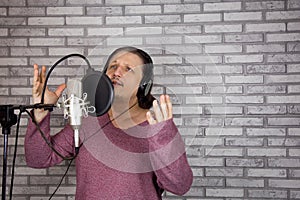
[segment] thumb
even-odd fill
[[[60,85],[59,85],[56,90],[55,93],[57,96],[58,97],[60,97],[63,91],[66,87],[66,84],[64,83]]]

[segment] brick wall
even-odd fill
[[[87,0],[83,1],[77,0],[0,0],[0,104],[28,104],[31,99],[32,65],[36,63],[49,66],[65,55],[71,53],[80,53],[86,55],[95,68],[101,69],[101,65],[112,50],[123,45],[133,45],[143,48],[151,54],[155,62],[155,83],[154,92],[157,96],[165,91],[171,95],[174,105],[175,121],[179,128],[186,144],[189,161],[194,173],[193,188],[182,198],[166,192],[163,199],[191,200],[202,199],[224,199],[228,200],[249,199],[300,199],[300,114],[300,1],[296,0],[164,0]],[[47,169],[33,169],[25,166],[23,144],[27,121],[25,114],[21,122],[21,133],[18,151],[14,191],[14,200],[33,200],[48,199],[66,169],[67,163]],[[49,83],[53,87],[58,83],[65,82],[68,77],[81,76],[84,72],[81,59],[71,58],[54,71]],[[75,171],[73,166],[54,199],[69,200],[74,199],[75,183]],[[53,133],[59,130],[64,123],[60,111],[54,111],[53,126]],[[9,136],[9,161],[11,161],[15,133]]]

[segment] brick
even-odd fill
[[[197,177],[193,179],[193,184],[191,185],[196,186],[203,186],[201,187],[209,186],[220,187],[224,185],[223,183],[223,179],[221,178],[207,178]]]
[[[202,87],[197,87],[193,86],[189,87],[182,87],[170,86],[172,87],[167,87],[167,93],[170,94],[168,93],[173,93],[177,95],[182,94],[202,94]]]
[[[300,150],[298,149],[289,149],[288,156],[297,157],[299,156]],[[299,142],[298,145],[296,146],[299,146]]]
[[[216,65],[212,66],[205,66],[205,73],[208,74],[241,74],[243,71],[243,67],[240,65]]]
[[[243,188],[248,187],[264,187],[264,180],[262,179],[247,179],[237,178],[239,179],[235,178],[233,179],[231,178],[226,178],[226,186],[231,187],[245,187]]]
[[[291,190],[290,195],[291,198],[299,199],[300,197],[300,191],[295,191]]]
[[[83,16],[81,17],[66,17],[66,24],[69,25],[101,25],[103,24],[102,19],[102,17],[87,17]]]
[[[11,55],[14,56],[45,56],[46,54],[46,49],[42,48],[27,48],[29,47],[25,48],[21,47],[22,48],[11,48]]]
[[[145,0],[145,3],[150,4],[155,3],[162,4],[162,3],[166,4],[181,3],[181,0]]]
[[[5,105],[8,104],[24,105],[27,103],[27,99],[23,97],[22,98],[20,97],[0,97],[1,104]],[[7,84],[2,84],[2,80],[0,80],[0,84],[1,86],[10,85],[21,85],[17,83],[13,84],[9,83],[11,84],[5,83]],[[14,144],[10,144],[8,145],[12,145]]]
[[[244,118],[240,117],[242,118],[229,118],[229,117],[225,119],[225,126],[262,126],[263,124],[263,118],[259,117],[255,118],[248,117]]]
[[[242,135],[242,131],[243,132],[241,128],[226,128],[222,127],[224,128],[206,128],[205,131],[205,135],[208,136],[231,136]]]
[[[8,36],[8,29],[4,28],[1,28],[0,31],[0,36]]]
[[[156,64],[182,64],[182,57],[180,56],[152,56],[153,62]]]
[[[263,76],[259,75],[240,76],[236,75],[238,76],[232,76],[228,75],[226,76],[225,77],[225,82],[228,83],[263,83]]]
[[[25,4],[25,0],[3,0],[0,2],[0,6],[25,6],[26,2]]]
[[[125,15],[136,14],[158,14],[162,13],[161,6],[159,5],[149,5],[145,6],[125,6]]]
[[[248,10],[279,10],[284,9],[285,5],[285,1],[259,1],[255,2],[245,2],[245,9]]]
[[[271,86],[259,85],[257,86],[248,86],[247,89],[247,93],[251,94],[255,94],[259,93],[268,94],[277,93],[275,94],[279,93],[278,94],[286,93],[286,86],[281,85],[275,86]]]
[[[189,147],[186,151],[187,156],[192,156],[196,157],[194,156],[200,157],[198,156],[203,156],[203,150],[199,147],[195,147],[189,146]]]
[[[206,22],[220,22],[221,20],[221,14],[217,13],[208,14],[204,13],[206,14],[184,14],[184,22],[189,23]]]
[[[270,118],[266,119],[268,120],[267,124],[268,122],[268,125],[283,126],[281,125],[288,126],[299,125],[300,123],[300,119],[298,118],[281,118],[277,117],[279,118]]]
[[[119,5],[117,4],[125,5],[129,5],[134,4],[132,5],[141,4],[141,0],[126,0],[126,2],[121,2],[117,0],[106,0],[105,3],[107,5],[111,5],[109,4],[114,5]]]
[[[205,93],[210,94],[241,94],[243,91],[242,86],[207,86],[206,91]]]
[[[43,28],[12,28],[14,29],[10,29],[10,35],[13,36],[45,36],[46,34],[46,30]]]
[[[204,84],[211,83],[222,83],[222,77],[220,76],[186,76],[186,82],[189,84],[204,83]]]
[[[233,156],[237,157],[239,156],[243,156],[243,149],[241,148],[215,148],[211,149],[209,148],[205,148],[205,155],[208,156],[222,156],[229,157]]]
[[[197,187],[193,188],[193,187],[184,195],[186,196],[190,196],[194,197],[193,196],[197,197],[205,195],[204,194],[203,189],[201,188],[195,188]],[[171,200],[177,200],[173,198],[170,198],[172,199],[168,199]],[[167,194],[169,193],[167,192],[166,192]],[[165,200],[164,197],[163,199]],[[175,196],[174,194],[173,196]],[[168,200],[167,198],[166,200]],[[178,200],[180,200],[179,198]]]
[[[268,104],[269,103],[299,103],[300,101],[300,96],[298,95],[294,95],[292,96],[267,96],[266,100]]]
[[[101,5],[103,4],[102,0],[66,0],[66,5]]]
[[[3,26],[12,26],[25,25],[26,23],[26,18],[16,17],[4,17],[6,18],[0,17],[0,25]]]
[[[278,62],[282,63],[293,62],[300,62],[300,59],[299,54],[277,54],[279,55],[274,54],[272,55],[268,55],[267,58],[268,62]]]
[[[8,56],[8,48],[0,48],[0,56]],[[2,69],[1,68],[1,70],[2,70]]]
[[[285,33],[271,34],[272,33],[268,34],[267,33],[266,38],[267,42],[279,42],[296,41],[300,41],[300,33]]]
[[[300,112],[300,106],[296,105],[292,105],[288,106],[288,113],[295,114],[299,114]]]
[[[300,11],[274,11],[270,12],[266,12],[266,20],[280,20],[295,19],[299,19],[300,17]]]
[[[173,113],[176,114],[182,114],[180,115],[187,114],[201,114],[202,112],[202,108],[200,107],[194,107],[182,106],[178,107],[174,106],[173,109]]]
[[[146,24],[157,23],[161,24],[164,23],[177,23],[181,22],[181,18],[180,15],[162,15],[160,16],[145,16],[145,22]]]
[[[111,25],[118,24],[140,24],[142,23],[141,16],[108,16],[107,18],[106,16],[105,22],[106,20],[106,24],[113,24]]]
[[[299,51],[300,47],[299,43],[295,42],[291,42],[293,43],[288,43],[287,47],[287,51],[290,52],[300,51],[300,49]]]
[[[288,6],[288,8],[293,8],[291,9],[296,8],[300,8],[300,4],[299,1],[295,0],[288,0],[287,4]]]
[[[2,95],[5,96],[3,95],[8,96],[9,92],[8,88],[0,88],[0,95]]]
[[[52,66],[56,61],[60,59],[61,58],[55,57],[48,58],[36,57],[31,57],[29,62],[31,66],[32,66],[37,63],[39,63],[37,64],[41,66],[43,65],[48,66]],[[64,62],[60,63],[63,64],[63,63]]]
[[[289,85],[288,88],[288,93],[300,93],[300,86],[298,85]]]
[[[183,34],[192,33],[196,33],[198,34],[202,32],[201,28],[203,27],[200,25],[181,25],[175,26],[177,25],[173,26],[175,25],[171,26],[166,26],[164,27],[165,33],[166,34],[181,34],[179,35]]]
[[[258,62],[259,63],[263,62],[263,55],[225,55],[225,62],[228,63],[254,63]]]
[[[23,57],[18,57],[10,58],[12,57],[8,58],[8,57],[6,58],[0,58],[0,66],[18,66],[27,65],[27,58]]]
[[[225,138],[225,145],[228,146],[243,146],[247,147],[252,146],[263,146],[263,138]]]
[[[74,186],[60,186],[56,193],[57,194],[64,194],[62,195],[69,194],[75,194],[76,192],[76,187]],[[50,185],[49,189],[49,193],[51,193],[52,194],[56,188],[55,186],[51,187]]]
[[[222,97],[186,97],[186,104],[221,104],[222,102]]]
[[[237,24],[231,25],[227,24],[229,25],[204,25],[204,29],[206,33],[223,33],[238,32],[242,32],[242,26],[241,24]]]
[[[204,111],[205,114],[210,115],[228,115],[243,114],[243,108],[238,106],[233,107],[228,106],[224,107],[220,106],[205,106]]]
[[[188,13],[192,12],[192,13],[196,12],[200,12],[201,6],[200,8],[200,4],[172,4],[174,5],[170,4],[168,5],[164,5],[164,13]]]
[[[209,197],[243,197],[244,195],[244,190],[242,189],[231,189],[227,188],[221,189],[213,189],[207,188],[206,191],[206,196]]]
[[[146,44],[181,44],[182,42],[182,38],[178,36],[173,36],[175,37],[147,37],[146,40]]]
[[[268,167],[277,167],[275,168],[282,167],[290,168],[293,167],[299,167],[300,163],[300,160],[299,159],[285,158],[271,158],[269,159],[268,160]]]
[[[246,131],[247,136],[253,136],[257,137],[264,136],[285,136],[286,134],[286,132],[284,128],[247,128]]]
[[[19,166],[15,168],[16,174],[21,175],[28,175],[32,174],[39,175],[46,175],[46,169],[38,169],[26,167],[21,167]]]
[[[81,7],[68,7],[64,6],[66,7],[47,7],[46,9],[47,15],[83,15],[83,8]]]
[[[223,3],[204,3],[204,7],[203,8],[205,12],[210,11],[228,11],[241,10],[241,2],[223,2],[225,3],[221,2]]]
[[[226,166],[243,167],[263,167],[264,165],[263,159],[261,159],[255,158],[257,159],[251,158],[252,159],[248,158],[247,159],[245,158],[226,158]]]
[[[247,45],[246,48],[246,52],[253,53],[257,52],[261,53],[270,52],[285,52],[285,46],[280,44],[265,44],[263,45]]]
[[[220,118],[215,117],[211,117],[209,118],[188,118],[184,119],[185,121],[185,125],[188,126],[200,126],[198,125],[205,126],[212,126],[210,127],[217,126],[222,126],[223,124],[223,120]],[[209,139],[205,140],[205,141],[209,141],[207,140]],[[216,139],[212,140],[215,141],[215,140]]]
[[[161,77],[156,76],[155,81],[155,83],[160,84],[176,84],[180,83],[179,84],[183,82],[183,78],[179,76]]]
[[[167,66],[166,65],[165,70],[166,75],[173,74],[181,75],[188,74],[194,74],[194,75],[198,74],[198,75],[202,73],[201,67],[199,70],[199,67],[195,66]]]
[[[297,186],[300,185],[300,180],[292,180],[276,179],[270,179],[268,182],[270,187],[281,188],[298,188],[296,189],[300,188]]]
[[[228,45],[224,44],[222,45],[205,45],[204,48],[206,53],[236,53],[240,52],[241,54],[242,50],[242,46],[240,45]]]
[[[88,31],[88,36],[100,36],[115,35],[119,35],[123,34],[123,29],[121,28],[89,28],[87,29]],[[85,39],[81,39],[83,40],[87,40],[89,38],[83,38]]]
[[[67,54],[75,53],[79,54],[83,54],[84,50],[83,48],[66,48],[54,47],[50,47],[49,50],[49,56],[56,56],[60,55],[63,56]]]
[[[8,8],[9,10],[9,15],[12,16],[44,16],[46,14],[45,9],[46,8],[29,7],[10,7]]]
[[[222,57],[220,56],[215,56],[207,55],[203,56],[200,55],[196,56],[186,56],[185,59],[187,63],[197,64],[195,63],[202,64],[214,64],[221,63],[222,61]]]
[[[268,146],[279,146],[290,147],[299,146],[300,142],[300,139],[294,138],[268,138]]]
[[[281,190],[267,190],[269,189],[257,190],[252,189],[248,190],[249,197],[257,198],[261,198],[276,199],[276,198],[283,199],[287,199],[287,191]]]
[[[229,13],[224,13],[224,21],[255,21],[262,20],[262,12],[233,12]]]
[[[226,96],[225,98],[225,102],[229,104],[247,104],[264,103],[264,97],[262,96]]]
[[[282,177],[287,177],[287,173],[285,169],[248,169],[247,172],[248,176],[251,177],[280,177],[284,178]]]
[[[64,5],[64,1],[62,0],[53,1],[49,0],[38,0],[40,1],[34,0],[28,0],[27,3],[30,6],[62,6]]]
[[[49,28],[48,33],[51,36],[83,36],[84,34],[84,29],[82,28]]]
[[[44,186],[26,186],[22,185],[24,186],[14,186],[14,194],[22,195],[27,194],[46,194],[46,189],[48,189]]]
[[[290,74],[292,75],[270,75],[266,76],[266,82],[269,83],[295,83],[300,82],[300,75],[296,75]]]
[[[97,15],[97,16],[101,15],[105,16],[118,15],[122,15],[122,7],[120,6],[111,6],[113,7],[106,6],[102,6],[100,7],[87,7],[86,9],[87,15]]]
[[[300,170],[298,169],[291,169],[289,170],[290,174],[289,172],[290,177],[295,178],[296,178],[300,177]]]
[[[224,164],[223,158],[209,158],[205,157],[201,159],[197,158],[188,158],[188,161],[191,166],[203,167],[216,166],[223,166]]]
[[[270,105],[268,106],[248,106],[247,109],[248,110],[247,114],[286,114],[287,110],[285,106],[280,106]]]
[[[288,128],[288,135],[295,136],[299,136],[300,134],[300,129],[298,128]]]
[[[219,35],[202,35],[200,36],[184,36],[184,39],[185,43],[214,43],[220,43],[221,41],[221,36]]]
[[[29,41],[29,45],[32,46],[64,46],[65,40],[64,38],[30,38]]]
[[[228,167],[224,168],[206,168],[205,171],[205,175],[208,177],[212,176],[213,177],[217,176],[224,177],[242,177],[243,175],[243,170],[238,168],[231,168]]]
[[[133,27],[135,28],[127,27],[129,28],[125,28],[125,34],[128,35],[157,35],[162,34],[162,29],[163,31],[162,27]]]
[[[62,17],[41,17],[43,18],[39,17],[28,17],[28,25],[40,25],[38,26],[47,25],[45,26],[54,25],[63,25],[64,23],[64,18]]]
[[[289,22],[291,23],[287,23],[287,30],[290,31],[295,31],[300,30],[299,25],[300,27],[300,22]]]
[[[225,37],[225,42],[262,42],[263,40],[263,35],[261,34],[243,34],[245,35],[239,34],[230,35],[232,34],[226,34]]]
[[[246,68],[247,73],[256,73],[254,74],[261,73],[285,73],[286,69],[285,70],[285,65],[279,65],[273,64],[275,65],[247,65]]]

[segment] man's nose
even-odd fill
[[[119,66],[117,67],[116,68],[114,72],[114,75],[120,77],[122,77],[124,72],[123,71],[121,67]]]

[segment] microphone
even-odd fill
[[[77,79],[69,79],[67,83],[67,99],[64,94],[62,98],[63,98],[62,106],[64,109],[64,118],[67,119],[69,118],[69,123],[72,128],[74,131],[74,137],[75,153],[78,154],[79,150],[79,130],[82,123],[82,116],[87,117],[89,112],[91,113],[95,112],[95,107],[91,106],[87,106],[90,104],[87,100],[87,94],[82,92],[82,84],[81,80]]]

